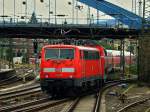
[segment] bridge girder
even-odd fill
[[[125,9],[113,4],[103,0],[78,0],[78,1],[94,8],[107,14],[115,18],[120,21],[124,24],[129,25],[127,26],[131,29],[141,29],[142,27],[142,18],[139,16]]]

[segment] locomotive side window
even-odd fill
[[[84,56],[83,59],[88,60],[89,55],[88,57],[88,51],[83,51]]]
[[[61,49],[51,48],[47,48],[49,49],[45,49],[45,59],[74,59],[74,49]]]
[[[87,60],[95,60],[100,59],[99,52],[97,51],[83,51],[84,55],[84,59]]]
[[[99,52],[95,52],[93,57],[96,59],[100,59],[100,57]]]

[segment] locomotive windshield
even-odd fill
[[[49,49],[45,49],[45,59],[74,59],[74,49],[63,49],[51,48],[47,48]]]

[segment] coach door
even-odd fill
[[[80,55],[81,63],[81,73],[82,77],[86,78],[85,77],[86,73],[85,68],[85,64],[84,55],[83,51],[80,51]]]

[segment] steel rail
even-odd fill
[[[22,97],[24,94],[24,96],[36,93],[41,92],[41,88],[36,88],[34,89],[30,89],[32,90],[25,91],[18,93],[16,91],[16,95],[15,93],[8,95],[0,97],[0,100],[5,100],[11,98]]]
[[[11,76],[6,79],[0,80],[0,84],[10,80],[17,77],[15,76],[17,75],[12,75],[14,76]]]
[[[17,90],[11,91],[0,93],[0,97],[9,95],[18,93],[31,90],[32,89],[40,88],[40,85],[36,85],[29,87]]]
[[[2,85],[2,87],[10,84],[14,82],[19,81],[22,79],[18,77],[15,77],[17,78],[13,78],[12,80],[9,80],[0,84],[0,88]]]
[[[34,104],[37,104],[48,101],[48,99],[47,98],[43,98],[43,99],[32,101],[20,104],[16,105],[8,106],[0,108],[0,112],[13,111],[20,108],[30,106]]]
[[[132,78],[130,79],[117,80],[113,81],[107,82],[105,86],[99,91],[96,102],[94,107],[93,112],[99,112],[100,110],[101,102],[102,96],[105,91],[106,90],[112,87],[122,83],[132,83],[136,81],[136,79],[134,78]]]
[[[52,107],[59,105],[68,101],[70,101],[70,99],[64,99],[56,101],[50,101],[48,98],[46,102],[39,102],[35,104],[32,103],[32,105],[25,107],[24,105],[22,108],[14,110],[13,112],[30,112],[37,111]]]
[[[65,111],[66,112],[73,112],[73,111],[81,99],[81,97],[79,97],[75,99],[69,106]]]
[[[124,111],[129,109],[130,108],[142,103],[147,102],[149,99],[150,101],[150,97],[146,98],[145,98],[141,100],[134,102],[124,107],[117,111],[118,112],[124,112]]]

